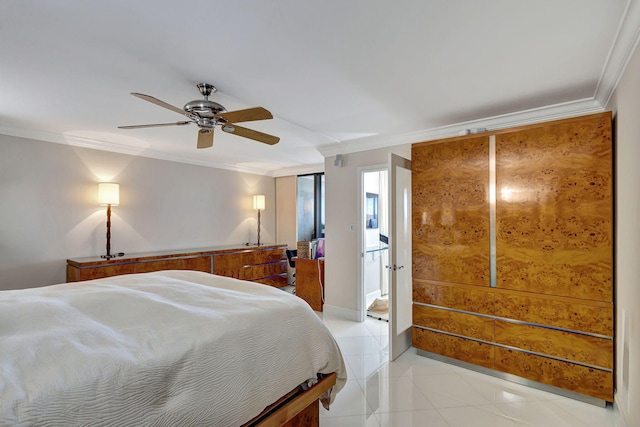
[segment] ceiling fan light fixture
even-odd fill
[[[235,127],[231,125],[226,125],[222,127],[222,130],[226,132],[231,133],[235,131]]]

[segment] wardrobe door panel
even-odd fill
[[[412,147],[413,255],[413,278],[475,285],[490,286],[489,257],[489,136],[482,136],[439,144],[416,144]]]
[[[497,135],[496,142],[497,287],[602,301],[612,301],[612,176],[611,123],[609,114],[580,120],[568,121]]]

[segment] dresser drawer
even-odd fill
[[[280,261],[272,263],[252,265],[248,265],[241,267],[238,271],[238,275],[240,279],[245,280],[252,280],[259,279],[284,273],[287,271],[286,266],[286,261]]]
[[[279,288],[287,286],[288,282],[288,278],[286,273],[280,275],[268,277],[263,278],[254,280],[255,282]]]

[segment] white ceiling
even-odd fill
[[[404,0],[395,2],[376,0],[241,0],[237,1],[179,0],[1,0],[0,5],[0,133],[276,176],[319,169],[325,156],[452,135],[466,128],[505,126],[600,111],[607,102],[637,42],[640,16],[637,0]],[[196,150],[196,125],[132,130],[116,129],[120,125],[184,121],[184,117],[129,95],[141,91],[181,108],[188,101],[201,98],[195,86],[199,81],[214,84],[219,91],[210,98],[231,110],[261,106],[273,112],[274,120],[244,123],[245,127],[280,136],[280,144],[269,146],[217,131],[213,148]]]

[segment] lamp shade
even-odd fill
[[[119,184],[103,182],[98,184],[98,201],[101,206],[105,206],[110,205],[115,206],[119,205]]]
[[[253,195],[253,209],[256,210],[264,210],[265,208],[265,195]]]

